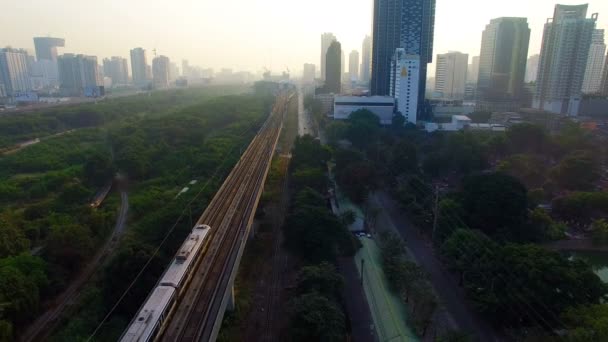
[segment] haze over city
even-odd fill
[[[4,0],[0,17],[0,335],[0,342],[194,342],[316,342],[439,342],[608,341],[608,0],[375,0],[102,0]]]
[[[265,67],[275,72],[284,71],[286,66],[293,72],[300,73],[304,62],[319,64],[319,37],[324,32],[333,32],[342,44],[343,51],[360,50],[363,37],[371,34],[373,0],[322,0],[300,1],[265,0],[229,0],[225,1],[195,0],[107,0],[94,6],[90,3],[76,0],[29,0],[25,1],[6,1],[0,14],[0,22],[11,30],[0,30],[0,40],[2,44],[33,49],[32,36],[49,36],[66,38],[66,47],[60,51],[95,55],[100,58],[112,56],[128,57],[129,50],[137,46],[169,56],[172,61],[189,60],[191,64],[218,69],[223,67],[241,70],[258,71]],[[434,53],[444,53],[452,50],[468,53],[470,57],[478,55],[482,31],[491,19],[499,17],[527,17],[531,30],[529,55],[539,54],[543,24],[553,13],[554,0],[523,0],[501,1],[473,0],[438,0],[436,4],[435,37]],[[599,12],[597,29],[608,29],[608,1],[590,0],[588,14]],[[561,4],[577,4],[586,2],[567,0]],[[429,65],[429,77],[434,74],[434,65]]]

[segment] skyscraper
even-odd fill
[[[479,68],[479,56],[474,56],[471,58],[471,62],[468,66],[467,75],[467,82],[476,84],[478,80]]]
[[[598,14],[593,14],[590,18],[586,18],[588,5],[557,5],[555,8],[553,17],[545,23],[536,86],[536,92],[533,107],[551,112],[564,114],[569,112],[570,100],[580,95],[592,37]]]
[[[530,56],[527,61],[526,70],[525,82],[527,83],[531,82],[535,82],[537,77],[538,71],[538,66],[540,58],[540,54],[536,54],[531,56]]]
[[[65,41],[63,38],[41,37],[33,37],[34,42],[36,55],[37,60],[51,60],[56,61],[58,56],[57,51],[57,47],[65,47]]]
[[[104,75],[111,78],[113,86],[120,84],[124,85],[128,83],[128,70],[127,59],[120,57],[114,56],[109,59],[105,58],[103,61],[103,65]]]
[[[349,55],[349,76],[351,81],[358,81],[359,79],[359,52],[355,50],[352,50]]]
[[[603,73],[601,85],[600,90],[599,92],[604,96],[608,96],[608,54],[605,59],[605,64],[603,69]]]
[[[602,71],[604,66],[606,49],[606,45],[604,42],[604,29],[595,29],[592,35],[592,40],[589,52],[584,79],[583,80],[582,92],[585,93],[590,94],[599,92],[602,80]]]
[[[321,77],[324,81],[325,80],[326,72],[326,57],[327,51],[332,42],[336,40],[336,37],[332,34],[334,33],[323,33],[321,36],[321,59],[320,63],[321,67]]]
[[[420,59],[419,55],[407,55],[404,48],[397,48],[391,62],[390,80],[389,95],[395,98],[397,102],[397,109],[405,118],[407,122],[414,124],[417,122],[418,102],[418,91],[419,81]]]
[[[449,99],[463,99],[465,94],[465,86],[467,78],[468,60],[468,54],[457,52],[450,52],[445,54],[438,54],[436,62],[435,85],[435,91],[442,93],[442,98]]]
[[[512,110],[517,109],[524,103],[524,82],[530,34],[530,30],[526,18],[503,17],[503,18],[492,19],[483,32],[482,37],[477,88],[477,107],[482,110]]]
[[[131,50],[130,49],[131,65],[133,83],[137,86],[144,86],[148,85],[150,77],[150,73],[147,69],[149,68],[147,61],[146,50],[138,47]]]
[[[362,45],[361,60],[360,75],[360,79],[361,83],[368,84],[370,80],[371,60],[371,55],[372,51],[371,50],[372,42],[370,36],[366,36],[363,41]]]
[[[90,96],[96,94],[98,88],[103,85],[103,81],[99,72],[98,67],[97,57],[91,56],[68,54],[58,56],[59,77],[61,90],[65,95],[76,96],[81,96],[85,95]]]
[[[345,60],[345,54],[343,50],[341,50],[341,56],[340,54],[341,62],[341,77],[344,77],[346,65]]]
[[[170,81],[174,81],[178,79],[180,75],[179,68],[176,63],[172,62],[169,65],[169,79]]]
[[[166,88],[169,86],[170,68],[170,61],[168,57],[161,55],[153,59],[152,64],[153,83],[156,88]]]
[[[28,65],[28,55],[26,50],[9,48],[0,49],[0,83],[4,84],[5,91],[8,97],[13,96],[18,93],[31,90],[30,75]]]
[[[303,67],[303,73],[302,82],[305,84],[310,84],[314,83],[316,70],[315,69],[315,64],[305,63]]]
[[[419,103],[424,100],[426,85],[427,64],[432,62],[434,33],[435,0],[374,0],[373,21],[372,68],[371,92],[374,95],[389,95],[391,60],[397,48],[403,48],[406,55],[420,55],[420,60],[418,98]]]
[[[182,76],[185,78],[189,78],[191,77],[191,73],[189,64],[188,60],[184,60],[186,59],[182,60]]]
[[[325,84],[324,88],[325,92],[339,94],[341,90],[341,77],[342,73],[341,58],[341,44],[337,41],[334,40],[331,44],[327,50],[326,57],[326,65]]]

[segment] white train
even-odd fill
[[[161,278],[123,334],[120,341],[125,342],[142,342],[153,341],[162,332],[164,320],[173,310],[178,298],[182,295],[185,285],[189,280],[191,275],[190,271],[206,248],[206,240],[211,228],[207,225],[201,224],[197,224],[187,238],[180,248],[177,254]]]

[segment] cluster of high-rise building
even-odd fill
[[[414,123],[421,116],[428,117],[430,105],[425,104],[428,88],[431,93],[428,97],[440,104],[456,105],[482,111],[513,111],[530,107],[553,113],[576,115],[586,93],[608,97],[608,60],[603,30],[596,28],[597,14],[587,16],[588,5],[555,5],[553,17],[548,19],[544,27],[541,52],[528,57],[531,32],[527,18],[515,17],[501,17],[490,20],[483,31],[478,55],[470,58],[468,54],[454,51],[437,55],[435,62],[435,75],[427,87],[427,67],[433,60],[435,0],[374,0],[372,37],[365,37],[360,53],[354,49],[349,55],[348,67],[345,71],[344,53],[334,34],[326,33],[321,35],[320,87],[316,94],[372,95],[359,101],[366,105],[374,101],[383,101],[378,96],[388,96],[394,98],[395,110],[403,115],[407,122]],[[305,84],[315,84],[315,64],[304,64],[303,80]],[[353,98],[349,96],[347,108],[354,106]],[[355,86],[367,88],[364,92]],[[346,101],[342,97],[338,103]]]
[[[361,48],[361,52],[354,50],[349,54],[348,68],[345,72],[344,53],[334,34],[326,33],[321,35],[321,71],[319,80],[324,85],[317,89],[317,94],[339,94],[346,91],[353,93],[366,93],[373,96],[373,101],[361,99],[361,103],[371,106],[370,103],[394,103],[398,111],[411,123],[415,123],[425,97],[427,66],[432,60],[434,32],[435,0],[375,0],[373,14],[373,35],[364,37]],[[313,83],[314,65],[304,64],[303,83]],[[444,84],[454,93],[464,93],[464,87],[456,88],[454,82]],[[463,75],[450,75],[466,81],[466,60]],[[380,97],[393,97],[393,102],[385,101]],[[363,92],[359,87],[366,88],[367,92]],[[446,82],[450,82],[446,75]],[[355,105],[349,103],[349,107]]]
[[[97,56],[69,53],[59,54],[57,49],[65,46],[64,38],[42,37],[34,37],[35,56],[30,54],[27,50],[8,47],[0,49],[0,99],[11,101],[26,101],[38,98],[38,93],[65,96],[103,96],[107,87],[116,87],[133,86],[143,88],[155,88],[160,89],[168,87],[180,78],[180,72],[179,67],[165,56],[154,56],[150,63],[145,49],[140,47],[130,50],[130,69],[128,59],[116,55],[98,62]],[[189,66],[185,60],[183,64],[183,78],[209,78],[213,76],[213,70]]]
[[[433,97],[445,100],[467,100],[474,101],[476,110],[495,111],[514,111],[526,106],[554,113],[576,115],[578,106],[584,94],[598,94],[608,96],[603,85],[607,83],[606,56],[606,46],[604,40],[604,30],[596,29],[597,13],[587,17],[588,5],[555,5],[553,17],[548,19],[544,27],[541,53],[528,57],[528,50],[531,32],[526,18],[506,17],[492,19],[483,31],[479,56],[472,59],[471,63],[466,66],[466,55],[457,53],[441,54],[437,55]]]

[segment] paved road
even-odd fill
[[[608,250],[608,246],[604,245],[598,245],[594,244],[592,240],[588,238],[581,239],[573,239],[561,240],[550,242],[543,245],[551,250],[562,251],[584,251],[607,252]]]
[[[61,320],[60,319],[65,310],[76,303],[81,289],[90,278],[97,270],[115,246],[118,238],[124,231],[129,207],[128,200],[128,195],[125,191],[121,191],[121,206],[112,235],[110,237],[89,262],[72,281],[68,288],[57,297],[53,301],[47,311],[43,314],[26,329],[20,337],[20,341],[46,341]]]
[[[425,269],[428,274],[429,278],[437,293],[441,302],[445,307],[451,319],[461,331],[469,332],[476,336],[476,340],[483,341],[496,341],[500,340],[494,330],[474,312],[471,306],[465,301],[463,289],[459,287],[457,279],[447,272],[435,255],[431,244],[420,236],[416,228],[412,226],[408,220],[402,213],[397,203],[391,199],[389,195],[381,191],[379,191],[370,197],[373,205],[384,210],[380,215],[385,217],[378,217],[378,227],[383,219],[389,220],[404,239],[409,249],[419,265]]]
[[[303,102],[304,100],[304,95],[301,89],[299,89],[298,94],[298,135],[301,136],[307,134],[314,135],[313,124],[309,113],[304,108]]]
[[[359,274],[355,265],[355,261],[353,257],[346,257],[338,259],[338,267],[345,280],[345,285],[343,291],[343,297],[346,299],[345,304],[349,317],[351,326],[353,342],[371,342],[375,341],[373,331],[373,321],[368,303],[365,296],[364,290],[361,284]]]

